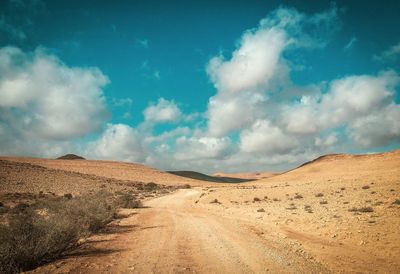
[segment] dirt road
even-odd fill
[[[201,189],[189,189],[179,191],[166,196],[151,200],[146,203],[147,208],[138,210],[137,214],[121,220],[115,233],[101,235],[92,239],[90,246],[94,246],[95,250],[88,250],[35,270],[34,273],[167,273],[263,273],[267,272],[276,273],[300,272],[304,273],[329,272],[320,265],[299,255],[289,252],[281,242],[265,237],[264,232],[259,231],[250,224],[241,219],[225,216],[217,212],[212,212],[195,201],[201,196]]]

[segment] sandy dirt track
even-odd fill
[[[289,252],[283,243],[265,235],[243,219],[223,216],[209,212],[206,207],[196,206],[196,201],[202,193],[200,189],[180,190],[173,194],[158,198],[147,202],[148,208],[137,210],[141,213],[122,220],[119,227],[123,232],[102,235],[91,238],[89,244],[97,249],[88,252],[84,255],[79,254],[36,269],[31,273],[262,273],[266,272],[277,273],[299,272],[304,273],[311,273],[330,272],[326,268],[303,255]]]

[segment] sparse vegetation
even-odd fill
[[[51,197],[32,204],[20,203],[8,211],[7,216],[7,222],[0,225],[0,273],[17,273],[22,271],[31,269],[43,263],[53,260],[77,245],[80,238],[90,235],[90,233],[100,230],[115,218],[117,207],[124,203],[129,203],[134,200],[129,200],[124,196],[121,200],[121,195],[117,198],[110,193],[100,192],[100,193],[73,198],[55,197]]]
[[[71,193],[66,193],[65,195],[64,193],[64,198],[68,199],[72,199],[73,197]]]
[[[136,199],[136,197],[131,194],[127,193],[123,193],[125,194],[120,194],[117,198],[118,204],[120,207],[127,208],[138,208],[142,207],[142,204],[140,200]]]
[[[190,189],[191,187],[191,185],[189,184],[184,184],[184,186],[183,184],[181,188],[186,189]]]
[[[322,197],[325,195],[322,193],[319,193],[315,194],[315,197]]]
[[[158,185],[157,184],[153,182],[150,182],[144,185],[144,190],[147,191],[153,191],[157,189],[158,187]]]
[[[210,202],[211,203],[216,203],[220,204],[221,203],[217,200],[219,199],[215,199]]]
[[[297,209],[297,208],[294,203],[292,203],[289,205],[290,206],[285,209],[289,210],[293,210]]]
[[[296,193],[294,197],[294,199],[301,199],[304,197],[301,195]]]
[[[281,200],[277,198],[273,198],[273,201],[279,201]]]
[[[253,202],[259,202],[262,200],[260,198],[256,197],[254,197]]]
[[[312,209],[310,205],[306,205],[305,204],[304,209],[307,213],[313,213]]]
[[[393,204],[400,205],[400,199],[396,199],[393,203]]]
[[[374,212],[373,208],[371,207],[364,207],[358,208],[354,207],[352,208],[351,208],[347,211],[352,212],[359,212],[363,213]]]
[[[261,208],[256,211],[258,212],[264,212],[266,211],[262,208]]]
[[[366,185],[362,186],[362,190],[363,188],[365,190],[370,188],[370,186],[369,185]]]
[[[323,200],[319,202],[322,206],[323,205],[328,204],[328,201],[324,200]]]

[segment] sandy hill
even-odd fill
[[[242,179],[247,180],[258,180],[267,178],[281,174],[277,172],[252,172],[236,173],[232,173],[218,172],[213,174],[212,175],[212,176],[217,177],[226,177]]]
[[[112,179],[134,181],[147,183],[152,182],[167,185],[185,184],[198,185],[203,185],[204,181],[187,178],[175,175],[139,164],[128,163],[112,161],[84,160],[73,160],[75,161],[58,159],[57,160],[37,158],[17,157],[0,157],[0,160],[4,160],[10,162],[25,163],[50,169],[66,171]]]
[[[224,176],[210,176],[202,173],[191,171],[168,171],[168,173],[169,173],[180,176],[197,180],[220,183],[241,183],[245,182],[252,181],[252,179]]]
[[[339,154],[325,155],[304,164],[292,170],[273,177],[258,181],[259,183],[268,182],[291,181],[296,182],[335,181],[339,180],[343,181],[362,180],[364,179],[369,180],[374,177],[377,180],[389,177],[392,175],[399,174],[400,166],[400,150],[395,150],[395,151],[373,154],[356,155],[346,154]]]
[[[276,237],[291,242],[291,247],[287,249],[300,254],[312,254],[312,258],[341,273],[370,273],[374,271],[382,273],[397,273],[400,266],[399,228],[400,224],[400,150],[390,152],[366,155],[350,155],[346,154],[326,155],[283,174],[230,188],[216,189],[201,198],[199,202],[210,207],[229,208],[229,213],[233,216],[244,216],[250,220],[257,220],[258,227],[268,234],[276,232]],[[218,201],[215,206],[210,202]]]

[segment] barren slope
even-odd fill
[[[228,177],[241,179],[250,180],[258,180],[267,178],[275,176],[281,173],[277,172],[258,172],[232,173],[218,172],[216,173],[215,173],[211,176],[222,177]]]
[[[285,181],[300,181],[304,182],[307,181],[311,182],[315,181],[319,182],[333,180],[337,181],[340,180],[342,181],[367,180],[383,178],[395,179],[393,175],[398,174],[400,166],[400,150],[394,150],[396,151],[374,154],[357,155],[343,154],[335,154],[322,156],[295,169],[268,179],[258,181],[259,184],[265,182],[267,183]]]
[[[37,158],[17,157],[0,157],[0,160],[4,160],[22,163],[27,163],[52,169],[75,172],[103,177],[113,179],[135,181],[148,183],[149,182],[153,182],[166,185],[186,184],[188,183],[194,185],[203,185],[204,182],[184,177],[178,176],[139,164],[111,161],[83,160],[63,160],[57,159],[57,160]]]
[[[220,202],[217,206],[233,216],[242,216],[250,220],[257,219],[261,227],[274,226],[277,233],[292,243],[292,251],[307,254],[318,261],[325,264],[333,271],[397,273],[400,268],[400,238],[398,229],[400,222],[400,150],[391,152],[371,155],[336,155],[326,156],[289,172],[271,178],[250,183],[236,188],[216,189],[200,201],[206,204],[216,199]],[[256,212],[261,209],[266,212]]]
[[[361,156],[341,155],[327,156],[284,174],[263,180],[239,185],[224,184],[179,191],[173,194],[151,200],[146,203],[147,208],[134,210],[134,215],[116,222],[109,232],[95,236],[78,251],[63,259],[36,269],[35,273],[227,273],[398,273],[400,266],[400,241],[398,229],[400,225],[400,152],[394,151],[389,153]]]

